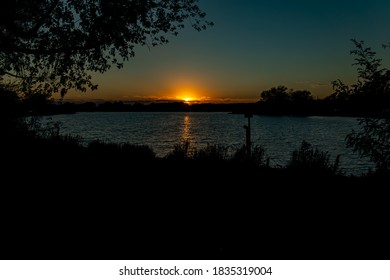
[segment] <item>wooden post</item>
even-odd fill
[[[248,118],[248,125],[244,125],[244,127],[246,131],[246,146],[247,154],[250,155],[251,153],[251,144],[252,146],[251,137],[251,128],[250,119],[254,116],[251,114],[245,114],[245,118]]]

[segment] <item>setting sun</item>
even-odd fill
[[[189,102],[193,101],[194,99],[190,97],[183,97],[183,99],[182,97],[183,101],[188,103]]]
[[[176,96],[176,100],[177,99],[189,104],[191,103],[199,100],[193,92],[193,91],[186,90],[181,92],[180,92],[178,96]]]

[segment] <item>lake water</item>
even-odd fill
[[[61,133],[81,136],[87,142],[97,139],[119,143],[128,142],[134,144],[145,144],[151,146],[158,156],[164,156],[173,149],[174,145],[183,140],[189,140],[193,147],[203,148],[208,144],[216,144],[234,148],[241,147],[245,142],[245,131],[243,127],[247,122],[243,115],[239,115],[224,113],[199,113],[125,112],[116,113],[97,112],[50,116],[50,120],[62,123]],[[330,152],[332,162],[337,155],[341,155],[341,166],[346,173],[359,175],[367,171],[369,167],[374,166],[365,159],[360,159],[358,155],[353,153],[351,149],[346,148],[345,136],[353,129],[359,129],[356,118],[336,117],[285,117],[255,116],[251,119],[252,135],[253,144],[263,146],[272,166],[285,166],[293,150],[299,148],[301,142],[305,140],[321,150]]]

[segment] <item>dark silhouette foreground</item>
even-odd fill
[[[242,160],[228,162],[215,156],[207,158],[206,154],[195,160],[183,158],[177,150],[165,159],[157,159],[145,146],[136,152],[130,147],[124,148],[96,143],[88,149],[82,148],[71,141],[30,139],[24,142],[3,144],[2,153],[2,248],[0,254],[1,259],[368,259],[389,258],[390,243],[386,226],[388,190],[377,177],[356,178],[294,168],[274,169]]]
[[[77,138],[59,135],[58,128],[45,129],[25,120],[25,110],[16,95],[4,91],[0,122],[2,134],[0,138],[1,211],[2,215],[0,259],[368,259],[389,258],[390,246],[387,228],[389,187],[389,176],[385,173],[374,173],[361,178],[345,176],[337,171],[337,162],[329,162],[326,154],[313,150],[306,144],[293,154],[290,163],[284,168],[269,168],[260,147],[253,147],[249,156],[245,146],[227,160],[222,149],[212,146],[193,154],[186,145],[177,145],[167,157],[158,159],[149,147],[95,142],[86,147],[81,146]]]

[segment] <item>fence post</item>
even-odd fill
[[[252,114],[246,113],[244,117],[248,119],[248,125],[244,125],[244,127],[246,131],[246,144],[247,154],[250,155],[251,153],[251,144],[252,146],[251,137],[251,127],[250,120],[253,116]]]

